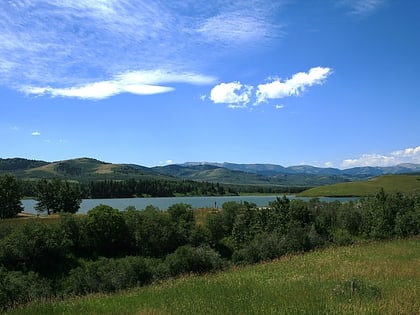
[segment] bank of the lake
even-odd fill
[[[165,197],[143,198],[127,198],[105,199],[83,199],[78,213],[84,214],[85,213],[96,206],[102,204],[108,205],[119,210],[123,210],[130,206],[133,206],[137,209],[141,210],[150,205],[154,206],[162,210],[165,210],[175,203],[183,203],[191,205],[194,208],[216,208],[221,207],[223,203],[230,201],[255,203],[257,206],[262,207],[266,206],[272,201],[274,201],[279,195],[272,195],[270,196],[214,196],[192,197]],[[22,200],[25,213],[35,214],[38,212],[35,210],[36,200],[30,199]],[[335,198],[321,197],[320,201],[333,201],[337,200],[344,201],[354,200],[358,198]],[[287,198],[292,199],[298,198],[294,195],[287,195]],[[308,200],[311,198],[300,198],[299,199]]]

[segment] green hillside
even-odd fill
[[[107,179],[122,180],[131,178],[140,179],[169,179],[174,180],[174,178],[160,174],[146,167],[128,164],[115,164],[103,162],[92,158],[78,158],[74,159],[54,162],[49,163],[45,162],[34,161],[34,162],[22,159],[17,160],[19,163],[15,162],[16,159],[9,160],[6,164],[6,160],[1,161],[3,165],[8,165],[8,168],[4,167],[0,169],[4,172],[10,172],[19,178],[24,179],[55,178],[59,178],[69,180],[74,180],[82,182],[86,181]]]
[[[142,288],[111,295],[92,295],[84,297],[38,303],[12,310],[8,314],[102,314],[273,314],[418,314],[420,309],[420,238],[381,242],[317,251],[301,255],[287,256],[275,262],[239,268],[234,268],[224,272],[202,276],[189,276]]]
[[[334,197],[357,196],[370,196],[374,195],[382,188],[387,192],[393,192],[397,191],[409,194],[420,194],[420,174],[414,175],[385,175],[377,177],[364,181],[341,183],[330,185],[317,187],[309,189],[299,194],[299,196],[310,197]]]

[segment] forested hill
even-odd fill
[[[0,173],[11,173],[21,179],[57,178],[69,180],[76,180],[82,182],[86,181],[112,179],[113,180],[120,180],[132,178],[137,179],[175,179],[168,176],[162,175],[149,168],[137,165],[129,164],[114,164],[105,162],[90,158],[80,158],[54,162],[37,161],[27,160],[19,158],[13,159],[0,159]]]
[[[80,158],[54,162],[50,162],[20,158],[12,158],[10,159],[0,159],[0,174],[11,173],[20,179],[58,178],[68,180],[74,180],[80,182],[86,182],[100,180],[126,180],[130,179],[147,180],[188,180],[239,185],[284,186],[298,186],[302,187],[326,185],[330,184],[368,179],[378,175],[420,172],[420,164],[402,164],[392,167],[372,167],[354,168],[342,170],[331,168],[321,168],[305,165],[285,167],[272,164],[245,164],[223,163],[187,163],[180,165],[170,165],[151,168],[133,164],[117,164],[109,163],[90,158]]]

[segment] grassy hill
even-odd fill
[[[420,238],[371,243],[339,248],[332,248],[301,255],[287,256],[277,261],[258,265],[231,269],[224,272],[202,276],[189,276],[146,287],[112,295],[92,295],[87,297],[43,302],[12,310],[8,314],[103,314],[270,314],[418,314],[420,309]]]
[[[364,181],[341,183],[330,185],[317,187],[309,189],[299,194],[299,196],[314,197],[329,196],[333,197],[350,196],[370,196],[374,195],[382,188],[387,192],[393,192],[397,191],[409,194],[420,194],[420,174],[414,175],[385,175],[377,177]]]

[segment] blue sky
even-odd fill
[[[420,163],[420,103],[418,94],[420,86],[420,5],[419,1],[361,0],[266,1],[262,0],[227,1],[59,0],[9,0],[0,2],[0,158],[20,157],[53,161],[82,157],[90,157],[114,163],[132,163],[149,166],[198,161],[245,163],[272,163],[286,166],[304,164],[342,168],[369,165],[387,166],[402,163]]]

